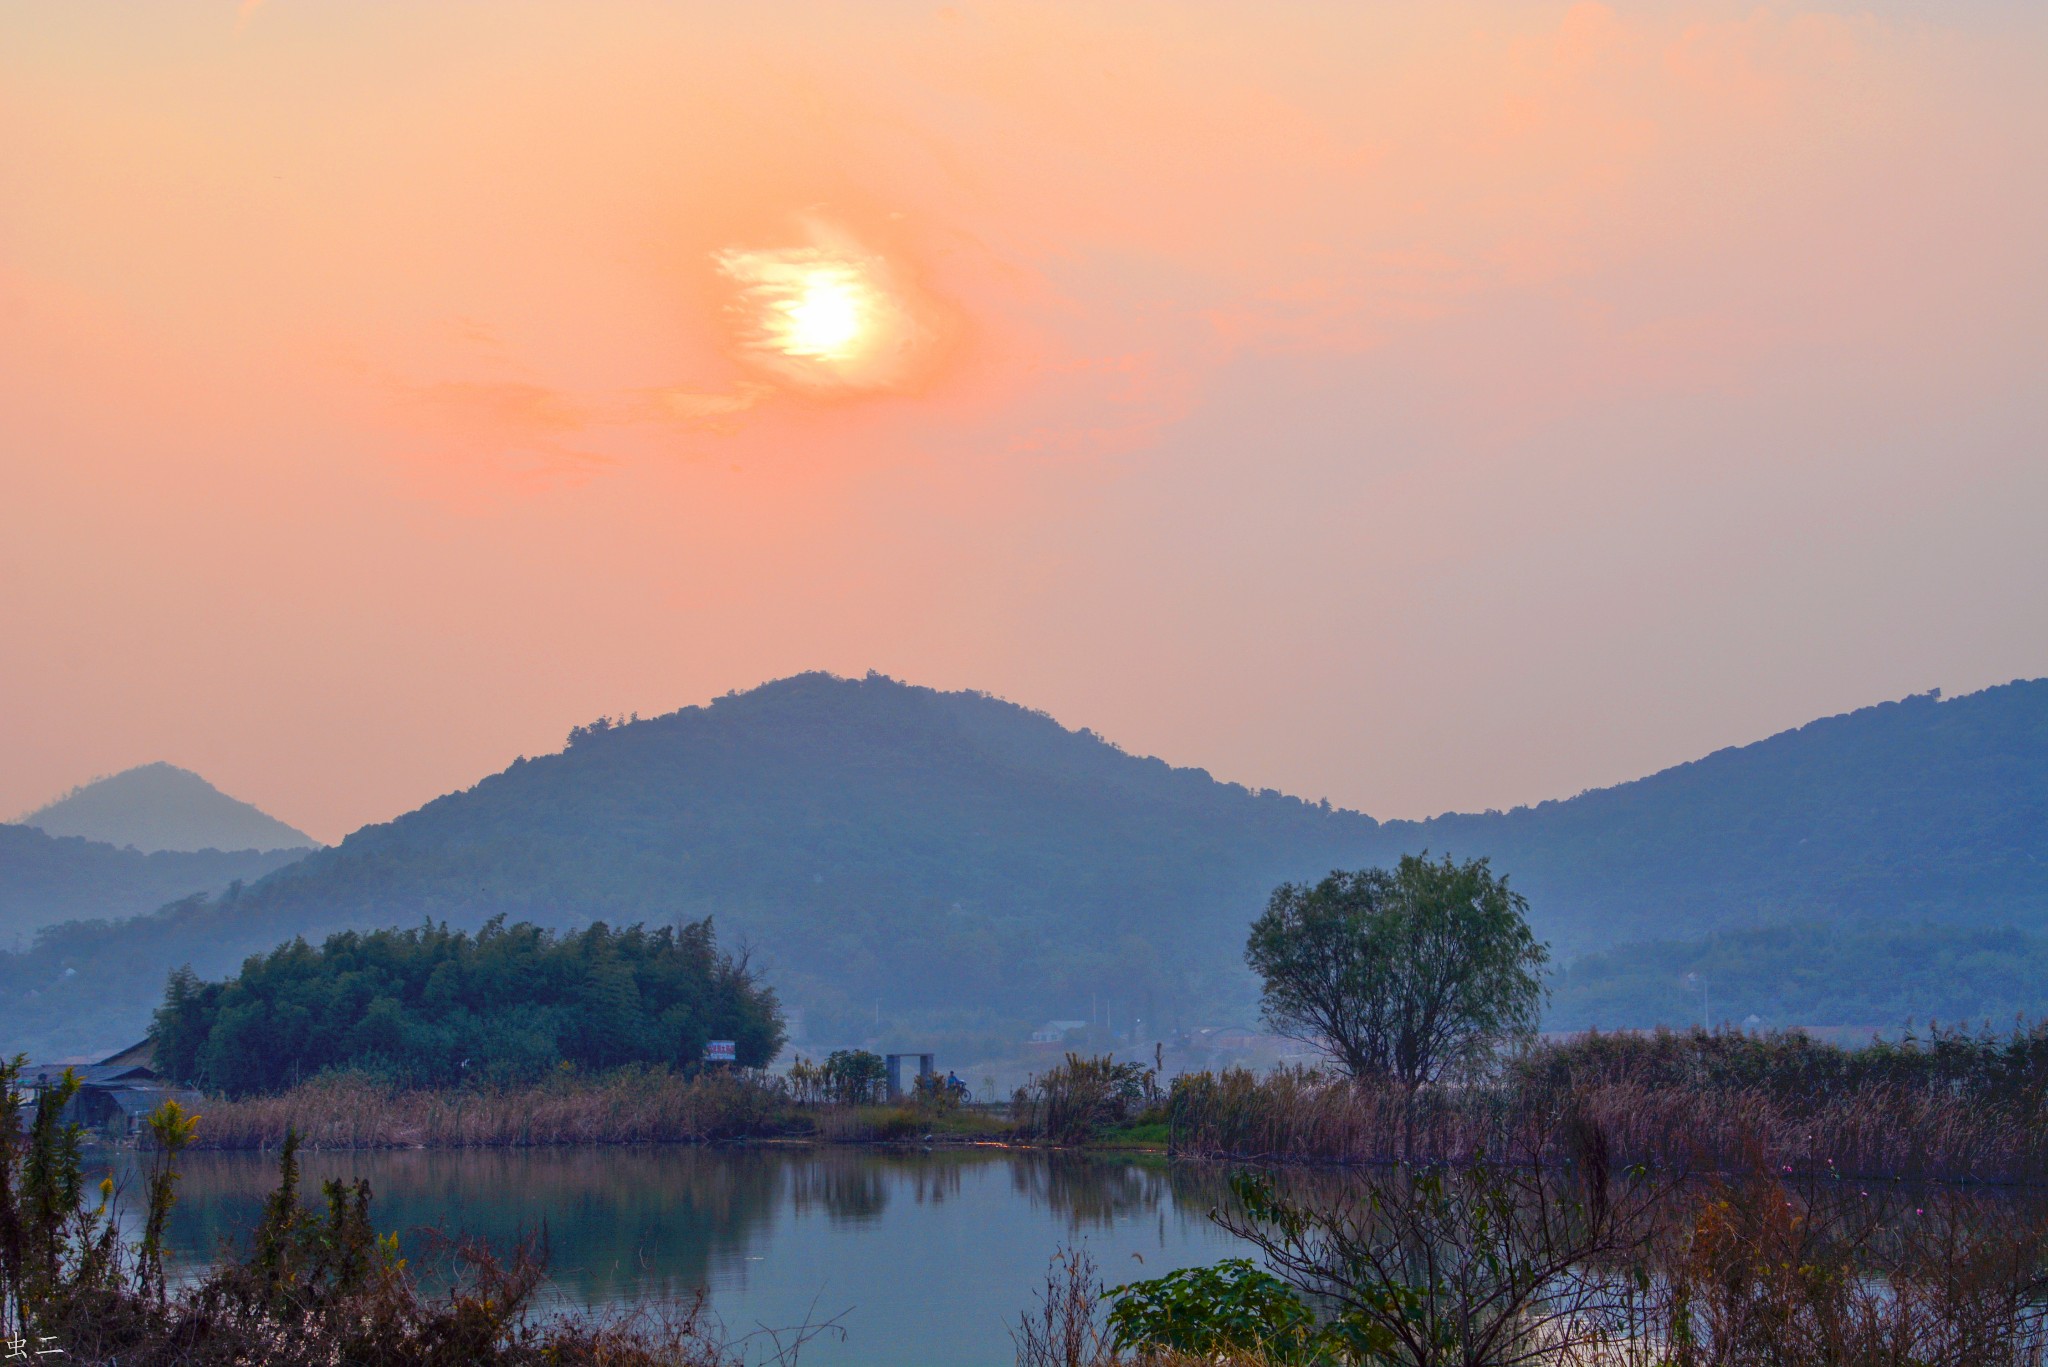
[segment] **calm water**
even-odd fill
[[[603,1305],[703,1287],[730,1335],[843,1315],[846,1339],[814,1341],[801,1359],[814,1367],[926,1364],[936,1367],[978,1367],[1014,1361],[1007,1326],[1026,1308],[1051,1256],[1063,1243],[1088,1249],[1111,1284],[1230,1256],[1239,1250],[1206,1216],[1223,1194],[1215,1173],[1141,1161],[983,1150],[889,1153],[849,1150],[728,1150],[639,1148],[538,1151],[381,1152],[305,1155],[306,1191],[327,1177],[366,1177],[374,1187],[376,1226],[400,1232],[411,1255],[426,1247],[421,1227],[485,1236],[501,1246],[545,1225],[556,1295],[574,1304]],[[223,1238],[245,1236],[275,1180],[274,1156],[199,1153],[187,1156],[170,1238],[178,1257],[203,1262]]]

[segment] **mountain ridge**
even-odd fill
[[[123,1028],[145,1018],[166,969],[188,959],[210,976],[289,936],[434,919],[465,927],[497,913],[562,925],[716,915],[722,936],[755,943],[786,996],[824,1030],[852,1036],[887,1016],[905,1029],[1011,1031],[1018,1020],[1071,1013],[1090,998],[1163,1027],[1179,1016],[1249,1014],[1252,986],[1238,959],[1245,927],[1275,883],[1392,859],[1412,849],[1491,857],[1531,899],[1536,928],[1565,954],[1763,923],[1878,923],[1927,916],[1953,924],[2048,929],[2048,681],[2021,682],[1943,702],[1924,696],[1844,713],[1607,789],[1502,813],[1390,822],[1173,767],[987,695],[809,673],[654,718],[576,728],[561,753],[531,758],[305,857],[230,896],[194,899],[118,927],[54,927],[30,954],[0,958],[0,1034],[24,1029],[19,992],[36,991],[37,1011],[76,1024],[95,1014],[77,980],[117,995]]]

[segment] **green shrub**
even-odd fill
[[[1117,1349],[1145,1353],[1163,1349],[1205,1357],[1244,1352],[1258,1353],[1277,1365],[1323,1362],[1329,1348],[1311,1310],[1287,1283],[1256,1268],[1248,1259],[1231,1259],[1212,1267],[1190,1268],[1111,1289],[1108,1322],[1112,1343]]]

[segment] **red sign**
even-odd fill
[[[714,1040],[707,1043],[705,1057],[706,1062],[721,1062],[732,1063],[736,1062],[736,1043],[730,1040]]]

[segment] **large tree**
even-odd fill
[[[1263,980],[1262,1010],[1272,1029],[1320,1047],[1353,1077],[1393,1079],[1410,1090],[1482,1064],[1504,1044],[1533,1035],[1542,1003],[1547,947],[1535,940],[1526,920],[1527,902],[1481,859],[1464,862],[1410,855],[1393,868],[1335,872],[1315,885],[1282,884],[1251,928],[1245,958]]]

